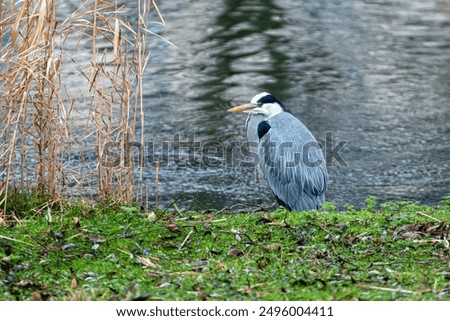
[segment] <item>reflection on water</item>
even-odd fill
[[[163,156],[163,141],[172,142],[178,132],[182,138],[172,146],[191,146],[188,137],[194,134],[198,149],[194,153],[188,148],[180,148],[180,159],[170,161],[160,171],[159,202],[169,205],[173,198],[180,207],[217,208],[242,203],[248,207],[271,206],[273,198],[267,185],[253,169],[236,166],[201,166],[199,161],[190,167],[179,161],[197,157],[207,141],[216,146],[236,146],[245,140],[244,127],[245,116],[227,114],[226,109],[235,104],[247,102],[255,93],[268,90],[288,105],[311,130],[319,141],[324,141],[326,132],[332,132],[336,145],[339,140],[347,141],[340,153],[349,166],[340,166],[335,162],[329,167],[330,181],[328,199],[340,206],[350,202],[359,206],[366,197],[374,194],[382,200],[412,199],[433,204],[450,191],[450,107],[450,4],[440,1],[403,0],[399,1],[302,1],[288,0],[244,1],[230,0],[214,1],[161,1],[160,8],[168,25],[164,29],[158,25],[149,26],[178,47],[154,38],[149,39],[152,52],[145,82],[146,124],[145,130],[147,141],[154,142],[158,155]],[[146,178],[152,183],[155,173],[153,165],[145,169]],[[220,149],[206,153],[221,162]]]
[[[202,42],[209,44],[204,50],[210,51],[209,58],[215,62],[205,73],[207,77],[195,85],[205,90],[195,99],[199,101],[213,101],[217,103],[215,108],[228,105],[229,101],[225,100],[224,93],[228,91],[231,92],[241,87],[243,81],[248,81],[248,85],[257,84],[268,91],[277,92],[281,97],[288,86],[287,56],[283,49],[283,45],[289,42],[289,40],[275,34],[282,32],[284,16],[283,9],[274,4],[274,1],[250,1],[246,2],[238,1],[228,1],[224,3],[223,9],[214,20],[214,30],[205,36]]]

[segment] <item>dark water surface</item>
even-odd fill
[[[181,157],[161,167],[159,188],[163,203],[175,198],[181,206],[201,208],[220,208],[238,203],[271,205],[273,201],[272,195],[264,180],[259,178],[253,169],[232,164],[223,157],[227,147],[245,141],[244,125],[245,115],[226,114],[227,107],[249,101],[253,95],[261,91],[269,91],[288,105],[321,142],[325,141],[325,132],[332,132],[335,146],[339,141],[348,141],[339,152],[348,166],[342,166],[335,161],[329,166],[330,186],[327,199],[341,206],[347,202],[359,206],[366,197],[374,195],[383,200],[412,199],[433,204],[450,191],[450,3],[441,1],[404,0],[400,1],[203,1],[162,1],[160,8],[167,23],[165,29],[155,25],[153,29],[178,47],[173,47],[161,40],[150,39],[152,54],[145,83],[146,113],[146,138],[162,146],[162,141],[173,141],[175,133],[180,133],[180,141],[188,141],[188,135],[195,134],[195,138],[203,147],[222,146],[224,150],[210,148],[203,155],[199,149],[180,148]],[[146,174],[151,178],[155,169],[149,167]],[[207,164],[192,161],[201,157]]]
[[[346,165],[333,161],[329,167],[330,183],[327,199],[339,206],[349,203],[360,206],[365,198],[374,195],[383,200],[410,199],[433,204],[450,191],[450,1],[417,0],[379,1],[341,0],[331,1],[308,0],[222,1],[195,0],[191,1],[160,1],[159,6],[168,26],[153,24],[149,28],[174,44],[176,48],[161,39],[149,36],[151,54],[145,80],[145,140],[157,147],[156,154],[161,160],[159,180],[159,199],[161,208],[175,199],[179,207],[200,209],[221,208],[235,204],[245,204],[243,208],[254,208],[259,205],[270,206],[274,201],[269,187],[253,168],[240,166],[239,144],[245,141],[244,114],[230,114],[225,111],[233,105],[247,102],[258,92],[269,91],[291,108],[320,141],[324,142],[328,131],[333,137],[333,147],[340,141],[348,141],[339,152]],[[153,183],[156,168],[151,164],[144,169],[144,177]]]

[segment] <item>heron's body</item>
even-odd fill
[[[271,95],[267,93],[262,93],[257,95],[252,99],[251,103],[233,108],[229,111],[243,111],[249,114],[246,123],[247,137],[259,159],[259,164],[279,204],[291,210],[303,210],[318,209],[320,205],[324,203],[328,177],[324,156],[315,138],[301,121],[291,114],[288,108]]]

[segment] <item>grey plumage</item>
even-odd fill
[[[315,138],[301,121],[291,114],[288,108],[271,95],[267,93],[262,93],[255,96],[250,104],[242,105],[231,109],[228,111],[243,111],[249,114],[246,123],[247,137],[252,146],[253,152],[257,153],[260,167],[280,205],[284,206],[290,210],[303,210],[318,209],[325,200],[325,193],[327,188],[328,176],[324,156]]]

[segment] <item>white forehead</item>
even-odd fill
[[[263,93],[260,93],[256,95],[251,99],[251,103],[254,104],[256,104],[261,98],[265,96],[270,95],[270,94],[266,92],[261,92]]]

